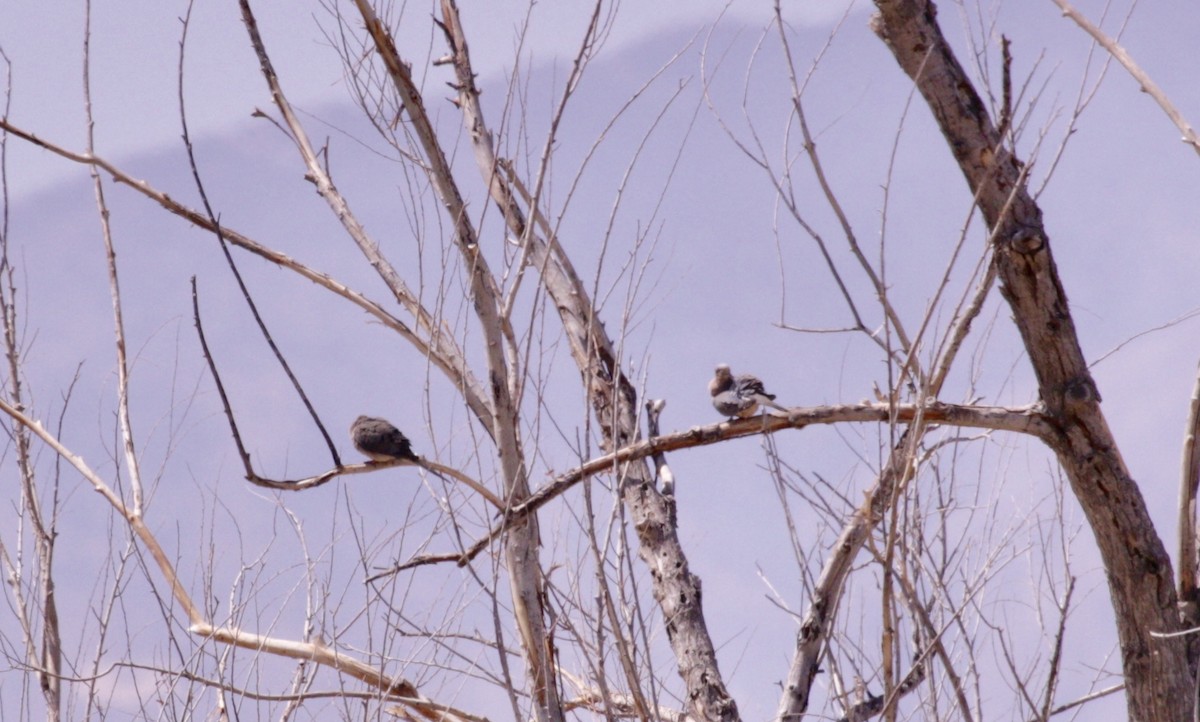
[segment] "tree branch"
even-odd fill
[[[1074,22],[1115,58],[1141,86],[1142,91],[1150,95],[1182,134],[1182,141],[1192,147],[1194,151],[1200,154],[1200,138],[1180,111],[1175,107],[1166,94],[1134,60],[1118,42],[1092,23],[1065,0],[1053,0],[1065,16]]]
[[[865,404],[791,409],[788,416],[759,416],[702,426],[634,442],[614,452],[598,457],[560,475],[531,494],[526,500],[507,509],[504,520],[460,554],[440,554],[417,557],[371,577],[371,581],[417,566],[446,562],[467,563],[503,533],[507,527],[519,522],[582,481],[601,473],[610,472],[623,478],[636,462],[668,452],[715,444],[733,439],[813,426],[855,422],[910,423],[923,419],[925,426],[948,425],[1010,431],[1047,439],[1057,433],[1041,414],[1040,405],[1018,408],[964,406],[934,402],[923,407],[912,404]]]
[[[1179,598],[1184,605],[1185,617],[1183,621],[1184,626],[1196,626],[1200,621],[1200,595],[1197,588],[1197,574],[1200,569],[1200,550],[1197,546],[1197,494],[1200,487],[1200,389],[1200,365],[1197,372],[1190,401],[1183,446],[1178,517]]]
[[[360,307],[387,328],[391,329],[413,345],[447,376],[456,389],[460,389],[473,413],[482,418],[490,416],[490,406],[482,387],[466,365],[462,352],[454,346],[452,338],[435,324],[422,328],[429,336],[428,341],[377,303],[326,274],[311,268],[285,254],[273,250],[226,226],[221,226],[221,231],[227,241],[278,266],[289,270]],[[202,229],[215,233],[218,229],[207,215],[183,205],[147,182],[133,177],[100,156],[73,152],[14,125],[4,118],[0,118],[0,129],[70,161],[103,169],[118,183],[126,185],[158,204],[167,211]],[[419,325],[421,316],[417,313]]]
[[[528,496],[528,470],[521,445],[518,415],[519,374],[505,354],[515,345],[513,333],[501,311],[502,298],[480,243],[455,176],[424,106],[420,92],[413,80],[409,66],[402,58],[391,35],[367,0],[354,1],[404,108],[428,164],[428,176],[454,228],[453,239],[470,277],[470,298],[485,340],[493,415],[486,421],[497,444],[507,499],[520,500]],[[539,540],[536,519],[532,518],[521,528],[512,529],[505,546],[514,609],[531,683],[534,715],[539,722],[563,722],[563,712],[555,672],[553,639],[546,630],[546,613],[538,551]],[[442,3],[442,22],[457,72],[469,65],[467,49],[454,3]],[[473,135],[482,129],[482,118],[471,128]]]

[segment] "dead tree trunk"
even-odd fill
[[[1084,357],[1043,225],[1041,211],[1024,186],[1023,164],[1004,145],[1004,137],[992,123],[981,100],[943,36],[936,20],[936,7],[928,0],[875,0],[879,11],[874,27],[927,102],[978,203],[992,235],[1002,294],[1009,304],[1037,378],[1041,399],[1058,433],[1052,444],[1098,543],[1108,580],[1120,641],[1130,719],[1143,720],[1191,720],[1194,706],[1194,686],[1184,639],[1153,637],[1152,632],[1175,632],[1181,627],[1171,562],[1151,520],[1139,488],[1126,467],[1101,410],[1099,394]]]

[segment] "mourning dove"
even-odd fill
[[[391,423],[383,419],[360,415],[350,427],[350,433],[354,447],[374,461],[408,460],[416,462],[420,459],[413,453],[409,439]]]
[[[775,396],[766,392],[761,380],[752,375],[746,374],[734,376],[727,364],[721,364],[716,367],[714,378],[710,381],[709,388],[713,404],[717,411],[723,415],[732,418],[744,418],[756,414],[760,405],[770,407],[786,414],[788,409],[774,402]]]

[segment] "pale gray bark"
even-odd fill
[[[410,120],[429,167],[428,175],[454,227],[453,240],[470,272],[470,297],[481,329],[485,336],[492,417],[482,420],[496,441],[507,499],[518,502],[529,495],[528,470],[521,444],[519,425],[517,372],[510,364],[506,351],[511,334],[506,334],[507,320],[501,313],[502,303],[496,281],[480,248],[477,234],[449,163],[422,102],[421,95],[384,24],[366,0],[357,0],[356,4]],[[513,606],[532,687],[534,713],[539,722],[561,722],[564,715],[558,689],[553,638],[547,633],[542,574],[538,554],[539,538],[536,517],[509,530],[505,546],[506,564],[512,589]],[[443,18],[447,24],[457,23],[454,6],[443,5]],[[466,55],[465,43],[454,50]]]
[[[555,303],[607,450],[616,450],[639,439],[637,394],[615,355],[613,344],[598,317],[587,290],[538,210],[536,190],[532,198],[523,193],[524,187],[508,179],[504,164],[496,157],[490,133],[484,121],[456,5],[452,0],[442,0],[443,17],[455,64],[459,104],[472,139],[477,163],[491,194],[514,236],[527,245],[530,266],[538,270],[544,287]],[[656,489],[654,472],[644,460],[622,467],[621,498],[628,508],[640,541],[639,553],[650,572],[653,589],[680,672],[686,686],[689,706],[697,719],[730,721],[738,719],[737,706],[725,687],[702,611],[700,579],[690,572],[687,558],[676,532],[674,501]],[[526,214],[517,203],[518,196],[533,208]],[[528,222],[531,215],[537,227]]]

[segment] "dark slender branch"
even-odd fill
[[[212,375],[237,448],[245,470],[245,478],[255,485],[279,490],[300,491],[320,486],[340,475],[360,473],[395,466],[414,465],[414,462],[399,459],[395,461],[343,465],[334,450],[335,468],[314,476],[292,480],[277,480],[260,476],[254,470],[252,460],[241,438],[228,396],[207,343],[200,316],[196,278],[191,278],[194,322],[203,354]],[[416,465],[449,480],[463,483],[481,495],[498,508],[503,508],[505,504],[480,483],[453,469],[422,458]]]
[[[272,337],[254,301],[231,253],[218,219],[211,206],[198,170],[186,118],[184,94],[184,53],[189,23],[185,20],[180,42],[178,77],[178,99],[182,132],[182,138],[187,155],[190,169],[205,212],[208,216],[228,265],[247,305],[260,331],[323,437],[331,454],[333,464],[337,467],[341,466],[340,456],[330,435],[296,376]],[[262,42],[255,28],[251,28],[251,36],[257,49]],[[260,52],[265,56],[265,48]]]
[[[439,368],[463,393],[476,416],[481,419],[490,418],[491,414],[482,387],[467,367],[462,353],[407,290],[394,276],[387,276],[389,287],[403,306],[415,316],[418,328],[411,327],[384,309],[381,305],[326,274],[309,267],[286,255],[263,245],[225,226],[221,231],[228,242],[282,268],[287,269],[345,299],[367,312],[385,327],[397,333],[417,348]],[[135,178],[104,158],[88,153],[74,152],[20,128],[0,116],[0,133],[10,134],[69,161],[102,169],[110,175],[115,183],[122,184],[158,204],[167,211],[201,228],[216,232],[216,227],[210,217],[178,202],[143,179]],[[377,256],[371,256],[373,263],[383,261]],[[426,332],[428,337],[422,337],[417,331]]]
[[[197,332],[203,354],[212,375],[236,445],[248,479],[254,476],[250,457],[242,441],[225,388],[219,374],[205,337],[200,317],[196,277],[192,276],[191,280],[194,324]]]

